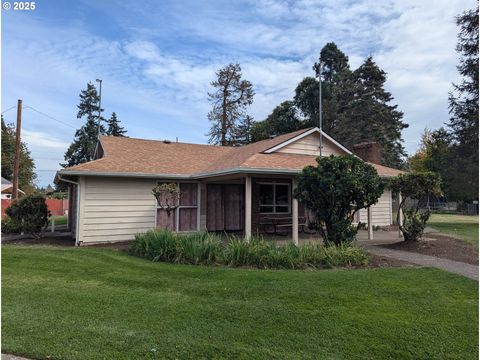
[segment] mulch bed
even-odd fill
[[[19,239],[11,239],[13,240],[2,239],[2,245],[46,245],[63,246],[70,247],[75,245],[75,240],[68,235],[63,236],[45,236],[39,239],[37,239],[30,237],[26,237]]]
[[[474,265],[479,265],[478,250],[472,246],[467,244],[460,240],[444,235],[429,233],[425,239],[417,242],[404,242],[404,241],[391,244],[379,245],[382,247],[390,249],[400,250],[414,252],[437,257],[466,263]]]

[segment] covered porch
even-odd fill
[[[226,176],[211,177],[192,182],[178,182],[182,193],[179,204],[173,215],[167,215],[165,210],[157,207],[156,223],[157,227],[170,229],[177,232],[194,231],[206,231],[243,236],[247,242],[254,236],[258,235],[279,242],[292,241],[297,245],[306,242],[317,242],[322,241],[319,234],[308,229],[308,214],[303,207],[293,196],[296,186],[294,175],[289,174],[250,173],[252,174],[233,174]],[[368,208],[368,229],[367,234],[369,239],[373,239],[373,229],[371,212]]]

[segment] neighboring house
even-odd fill
[[[97,147],[95,160],[58,171],[55,181],[63,181],[69,184],[69,224],[74,224],[71,229],[77,244],[132,240],[135,234],[157,227],[168,228],[177,231],[192,231],[199,230],[243,232],[246,237],[262,231],[266,219],[279,218],[291,218],[290,224],[294,230],[292,235],[293,241],[298,242],[298,218],[305,214],[305,209],[291,196],[295,185],[294,177],[307,165],[316,165],[319,148],[319,128],[310,128],[286,134],[240,147],[227,147],[105,136],[101,137]],[[166,211],[158,207],[151,189],[160,182],[175,182],[179,184],[182,194],[179,207],[168,216]],[[372,225],[390,225],[392,221],[392,198],[390,190],[385,190],[378,203],[372,207]],[[323,133],[323,156],[351,154],[349,150],[327,135]],[[402,171],[372,163],[381,177],[395,176]],[[365,153],[362,157],[379,159],[378,147],[367,145],[356,149]],[[362,209],[357,220],[367,222],[367,212]]]
[[[1,178],[1,199],[11,199],[12,192],[13,188],[13,183],[8,180],[2,177]],[[21,189],[17,189],[20,194],[24,194],[24,193]]]

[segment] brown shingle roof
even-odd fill
[[[309,128],[297,131],[240,147],[226,147],[207,145],[157,141],[122,137],[102,136],[100,140],[105,154],[102,158],[61,170],[61,174],[73,174],[98,175],[102,174],[135,175],[167,175],[185,177],[195,176],[222,171],[239,171],[243,169],[298,171],[308,165],[316,165],[315,156],[295,154],[278,153],[264,154],[265,151],[310,130]],[[379,165],[373,164],[381,176],[396,176],[400,171]]]
[[[224,155],[233,151],[233,147],[226,147],[172,142],[168,143],[161,141],[137,139],[133,138],[106,136],[101,136],[101,143],[105,154],[102,158],[64,169],[66,172],[73,171],[120,173],[153,174],[188,175],[201,172],[212,163],[214,163]]]

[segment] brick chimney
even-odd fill
[[[381,164],[381,152],[380,145],[376,142],[363,142],[358,144],[353,145],[353,153],[365,161],[377,164]]]

